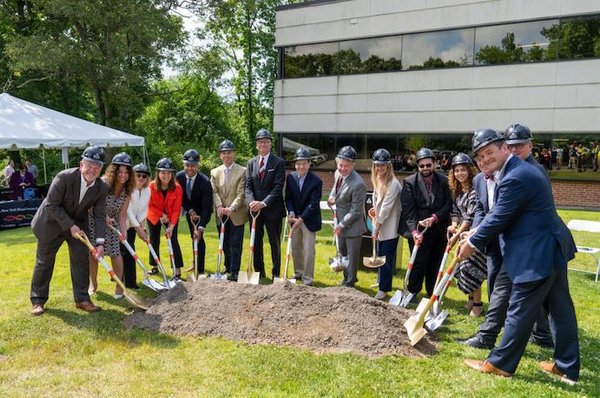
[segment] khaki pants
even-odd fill
[[[315,250],[316,232],[311,232],[303,223],[297,228],[292,231],[292,253],[294,269],[294,275],[296,279],[302,279],[302,282],[306,285],[312,285],[314,278]]]

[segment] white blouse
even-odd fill
[[[128,228],[132,227],[136,227],[140,226],[142,222],[146,219],[147,215],[150,198],[151,195],[149,187],[145,187],[140,190],[135,188],[132,193],[127,213],[128,217]]]

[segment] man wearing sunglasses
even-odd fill
[[[415,259],[408,283],[408,291],[416,296],[421,291],[424,279],[427,297],[433,294],[438,269],[447,243],[446,232],[449,222],[449,216],[452,205],[448,182],[448,178],[444,175],[435,171],[435,165],[436,159],[433,151],[427,148],[421,148],[416,155],[418,171],[414,174],[404,179],[401,195],[402,212],[398,231],[408,240],[411,253],[416,242],[422,243]],[[421,232],[426,228],[426,233]]]

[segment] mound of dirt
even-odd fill
[[[255,285],[209,280],[201,280],[196,284],[185,282],[159,296],[146,312],[137,311],[126,317],[124,323],[127,328],[138,328],[178,335],[207,336],[220,336],[253,344],[269,344],[300,347],[319,353],[330,352],[350,352],[371,357],[387,355],[422,356],[435,353],[436,348],[427,335],[414,348],[410,345],[403,323],[413,312],[378,301],[355,289],[343,288],[320,288],[291,284]]]

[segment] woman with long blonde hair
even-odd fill
[[[375,298],[382,301],[392,289],[392,280],[396,257],[396,251],[398,243],[398,227],[401,211],[400,197],[401,187],[393,172],[390,153],[384,149],[379,149],[374,152],[372,157],[371,180],[373,187],[373,207],[376,211],[373,226],[375,235],[379,241],[377,256],[385,256],[386,260],[384,265],[379,268],[378,282],[379,288]]]
[[[473,177],[478,173],[471,158],[462,152],[453,157],[449,174],[449,187],[451,191],[453,203],[451,214],[451,224],[448,228],[448,233],[452,239],[458,239],[461,233],[469,230],[473,221],[478,201],[477,195],[472,183]],[[480,316],[482,312],[481,286],[487,275],[486,256],[477,250],[475,255],[459,264],[457,276],[457,285],[459,289],[468,295],[468,301],[465,307],[470,311],[470,315],[476,317]]]

